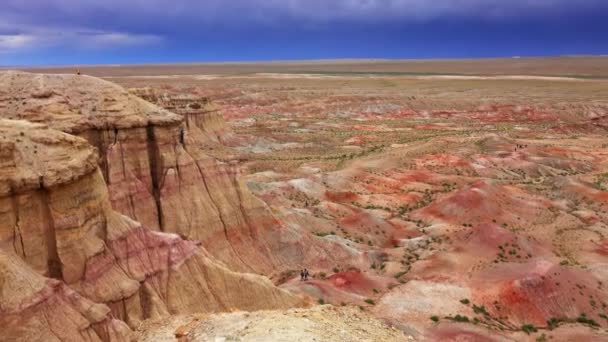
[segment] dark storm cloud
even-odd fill
[[[495,22],[506,22],[523,18],[537,18],[541,20],[561,20],[577,13],[608,13],[608,1],[601,0],[386,0],[145,0],[3,0],[0,4],[0,54],[49,47],[62,47],[106,49],[138,45],[144,46],[157,45],[193,34],[221,35],[227,31],[236,32],[262,28],[281,30],[305,29],[312,30],[320,27],[328,31],[349,26],[366,25],[376,26],[413,23],[419,24],[435,20],[471,20]]]

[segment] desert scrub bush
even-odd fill
[[[324,305],[325,303],[324,299],[323,298],[319,298],[318,301],[318,302],[320,305]]]
[[[461,299],[460,302],[461,303],[465,305],[467,305],[471,302],[467,299]]]
[[[547,327],[549,330],[553,330],[557,328],[559,325],[561,321],[561,320],[558,319],[553,317],[547,321]]]
[[[433,322],[437,322],[439,321],[439,317],[437,316],[431,316],[430,318]]]
[[[489,314],[486,309],[485,306],[482,305],[482,306],[473,305],[473,311],[478,314],[482,314],[488,316],[489,316]]]
[[[599,327],[599,324],[592,319],[588,318],[584,313],[580,315],[576,320],[579,323],[589,325],[595,327]]]
[[[525,333],[529,335],[538,331],[536,327],[534,325],[530,324],[524,324],[523,326],[522,324],[521,330]]]
[[[372,299],[369,298],[365,300],[366,303],[371,305],[375,305],[375,301]]]
[[[457,322],[466,322],[466,323],[470,322],[469,318],[466,316],[457,314],[456,316],[450,318],[453,320]]]

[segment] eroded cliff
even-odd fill
[[[142,100],[114,84],[88,76],[66,75],[40,75],[18,72],[0,73],[0,117],[25,119],[34,122],[45,122],[54,128],[83,137],[99,150],[102,174],[108,186],[110,203],[114,209],[152,230],[179,234],[188,239],[201,241],[211,254],[232,269],[272,275],[277,271],[298,268],[307,263],[334,265],[354,255],[337,243],[317,239],[295,227],[285,226],[275,219],[263,202],[254,197],[238,179],[238,166],[219,162],[205,154],[202,146],[209,141],[209,132],[216,131],[218,127],[204,127],[208,122],[187,116],[183,118]]]
[[[235,273],[214,259],[197,242],[184,240],[177,235],[154,231],[112,209],[107,188],[98,165],[96,152],[84,139],[50,129],[44,125],[14,120],[0,120],[0,166],[0,241],[2,280],[0,287],[2,318],[21,326],[8,333],[23,339],[36,333],[47,334],[49,339],[115,340],[127,337],[129,329],[145,319],[180,313],[283,308],[298,305],[301,300],[274,286],[268,279],[256,275]],[[46,317],[47,310],[62,310],[66,315]],[[53,332],[56,326],[61,326],[61,334]],[[27,290],[14,296],[22,286]],[[48,339],[41,335],[32,339]]]

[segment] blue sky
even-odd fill
[[[582,54],[608,54],[608,0],[171,0],[3,0],[0,4],[0,65],[26,65],[230,61],[343,58],[453,58]]]

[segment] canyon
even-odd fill
[[[608,82],[602,78],[500,75],[490,72],[483,77],[382,74],[383,64],[358,66],[313,65],[303,69],[257,66],[263,70],[226,71],[227,66],[205,66],[198,75],[194,66],[83,68],[83,76],[57,69],[0,72],[0,312],[1,340],[83,341],[260,340],[480,341],[597,340],[608,339],[608,139]],[[300,280],[301,269],[310,269],[310,280]]]

